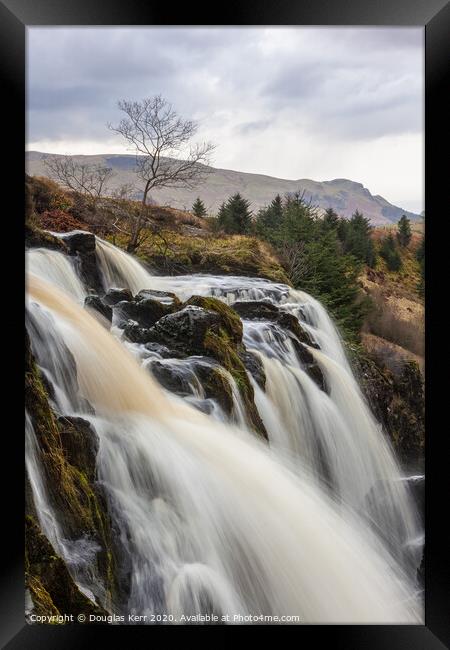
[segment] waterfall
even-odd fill
[[[38,362],[56,387],[54,400],[56,408],[78,414],[91,421],[99,437],[97,475],[107,494],[108,506],[120,534],[121,551],[131,577],[127,602],[116,605],[129,614],[168,613],[171,617],[207,611],[235,615],[299,615],[299,622],[419,623],[423,620],[422,602],[412,579],[421,549],[410,542],[420,537],[416,514],[393,452],[364,400],[349,365],[338,334],[325,309],[309,295],[286,286],[255,278],[208,276],[159,277],[150,275],[135,259],[104,241],[97,239],[97,257],[105,286],[128,287],[133,293],[145,288],[173,291],[183,300],[193,294],[213,295],[230,304],[238,300],[264,300],[295,316],[319,348],[307,346],[326,379],[326,392],[312,380],[295,351],[295,335],[267,321],[243,320],[245,346],[259,356],[266,374],[265,391],[250,377],[255,393],[255,403],[268,432],[269,446],[248,430],[240,395],[232,377],[233,413],[228,417],[214,401],[208,409],[195,364],[210,362],[197,358],[163,360],[136,344],[128,344],[104,328],[79,304],[85,293],[74,268],[62,254],[57,268],[37,250],[28,252],[28,299],[32,346]],[[155,359],[179,369],[190,388],[183,398],[163,390],[152,377],[151,366]],[[51,516],[39,521],[76,575],[70,549]],[[38,477],[35,448],[28,444],[29,465]],[[32,484],[35,500],[46,496],[37,478]],[[45,358],[45,346],[49,341],[55,355],[51,363]],[[85,571],[79,581],[87,589]]]

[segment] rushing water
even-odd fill
[[[200,364],[214,363],[206,358],[170,359],[140,345],[123,342],[118,326],[108,332],[82,305],[86,292],[70,262],[59,252],[36,250],[28,251],[28,300],[32,345],[40,367],[55,387],[54,406],[61,413],[78,414],[92,422],[100,438],[97,473],[107,493],[109,509],[120,532],[121,551],[131,577],[127,601],[115,604],[121,612],[187,614],[195,613],[297,615],[300,622],[421,622],[423,615],[420,595],[414,581],[421,554],[421,531],[413,503],[390,446],[364,400],[346,358],[340,338],[325,309],[308,294],[257,278],[206,276],[159,277],[149,274],[136,260],[105,241],[97,240],[97,256],[105,287],[167,290],[185,299],[194,294],[215,296],[228,303],[263,299],[296,316],[318,347],[309,348],[325,377],[326,392],[311,379],[296,353],[294,335],[269,321],[243,320],[245,346],[260,357],[266,374],[265,391],[251,377],[257,408],[269,435],[268,445],[249,430],[238,389],[230,375],[221,368],[233,394],[233,412],[229,417],[214,400],[206,399],[198,371]],[[52,512],[39,522],[64,557],[77,582],[101,603],[102,589],[89,582],[89,552],[76,563]],[[181,398],[165,391],[152,379],[152,363],[167,364],[186,387]],[[28,431],[27,464],[35,500],[46,501],[36,448]],[[86,400],[96,409],[94,416]]]

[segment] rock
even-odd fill
[[[138,325],[135,321],[130,320],[125,324],[124,331],[124,335],[127,340],[134,343],[147,344],[150,342],[154,342],[155,336],[156,336],[152,328],[143,328]]]
[[[25,226],[25,244],[27,248],[45,248],[58,251],[67,255],[68,249],[62,238],[57,237],[46,231],[40,229],[33,225],[27,224]]]
[[[207,297],[194,295],[184,304],[187,306],[193,305],[214,312],[220,316],[221,326],[233,342],[238,343],[242,343],[243,328],[241,320],[235,310],[219,299],[212,297]]]
[[[220,315],[213,311],[209,311],[193,305],[190,305],[177,312],[165,316],[158,320],[154,326],[148,332],[149,340],[153,340],[182,351],[187,355],[205,354],[205,348],[204,341],[208,332],[219,332],[221,321]]]
[[[230,385],[224,373],[217,368],[211,365],[203,363],[199,363],[196,367],[195,371],[204,389],[206,398],[215,400],[226,414],[231,414],[233,407],[233,398]]]
[[[107,599],[115,590],[115,574],[112,568],[115,562],[110,527],[110,519],[101,488],[94,479],[95,470],[96,440],[88,423],[84,419],[71,417],[58,420],[50,407],[47,394],[43,385],[40,372],[35,362],[26,331],[25,342],[25,405],[36,439],[42,472],[42,478],[45,483],[48,500],[57,517],[62,533],[67,540],[74,541],[86,537],[99,545],[95,560],[95,569],[104,585]]]
[[[152,326],[160,319],[164,316],[172,312],[172,306],[164,304],[150,298],[144,298],[137,302],[124,301],[118,302],[114,305],[114,311],[117,316],[119,326],[123,325],[127,320],[132,320],[137,322],[140,327],[144,328],[148,328]]]
[[[104,318],[110,322],[112,321],[112,308],[107,304],[97,295],[90,295],[85,298],[84,306],[92,309],[101,314]]]
[[[192,394],[192,390],[183,368],[165,364],[160,361],[153,361],[148,368],[158,382],[162,386],[169,391],[181,396]]]
[[[266,377],[263,365],[260,359],[257,355],[250,351],[246,350],[239,350],[238,353],[239,357],[248,371],[263,390],[265,389]]]
[[[177,358],[179,359],[184,357],[183,354],[175,350],[171,350],[167,347],[161,344],[154,342],[149,342],[145,344],[145,348],[150,352],[154,353],[160,356],[165,359],[173,358]]]
[[[311,378],[319,387],[323,391],[327,392],[327,388],[324,376],[319,366],[307,346],[294,340],[294,346],[303,368]]]
[[[279,313],[278,307],[268,301],[237,301],[232,304],[232,308],[242,317],[248,319],[264,319],[273,320]]]
[[[61,236],[68,248],[71,255],[89,253],[94,252],[96,247],[96,242],[95,235],[86,231],[78,230],[62,234]]]
[[[133,296],[130,290],[125,288],[110,288],[103,297],[103,301],[108,305],[112,306],[122,301],[133,301]]]
[[[90,422],[80,417],[70,416],[60,416],[57,421],[64,455],[68,462],[75,467],[84,473],[92,484],[96,478],[96,458],[99,445],[98,436]]]
[[[88,617],[91,614],[107,616],[108,612],[91,600],[80,591],[70,575],[65,563],[39,528],[34,518],[28,515],[25,518],[25,584],[30,594],[33,605],[33,614],[41,616],[57,616],[67,614],[77,615],[82,613]]]
[[[81,275],[86,285],[96,293],[103,293],[103,285],[100,272],[97,263],[97,259],[95,250],[96,246],[96,242],[95,235],[86,231],[74,231],[62,234],[61,236],[69,251],[69,254],[77,258]]]
[[[318,347],[309,334],[301,325],[298,319],[292,314],[283,311],[269,301],[236,301],[232,306],[235,311],[243,318],[253,320],[269,320],[276,323],[296,336],[301,342],[316,348]]]
[[[136,302],[150,298],[150,299],[155,300],[165,305],[170,305],[174,308],[177,308],[181,306],[181,302],[175,294],[171,292],[150,289],[146,289],[138,292],[138,293],[135,297]]]
[[[423,381],[418,364],[413,360],[404,362],[403,369],[399,368],[395,375],[384,365],[371,355],[361,355],[353,361],[360,379],[361,388],[372,409],[375,416],[382,424],[400,458],[401,462],[408,466],[422,465],[425,445],[425,425]]]

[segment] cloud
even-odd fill
[[[396,160],[400,157],[398,142],[413,137],[419,142],[423,136],[423,30],[419,28],[174,28],[95,28],[30,27],[28,31],[28,142],[30,147],[58,151],[125,151],[124,145],[107,130],[106,123],[121,119],[116,100],[123,98],[138,99],[160,93],[170,101],[181,115],[199,121],[199,137],[217,142],[215,165],[293,178],[317,175],[326,178],[327,165],[319,162],[325,151],[333,151],[333,159],[356,160],[363,150],[371,164],[372,174],[367,168],[365,185],[380,195],[392,184],[379,182],[383,161],[377,141],[383,141],[385,154]],[[422,160],[405,160],[401,173],[409,180],[411,200],[419,200],[421,191]],[[354,180],[361,180],[356,167],[352,172]],[[336,170],[335,176],[347,175]],[[400,200],[391,194],[390,200]]]

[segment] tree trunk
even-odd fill
[[[135,223],[135,225],[132,231],[132,235],[128,243],[127,248],[127,252],[133,253],[137,249],[138,245],[138,239],[141,231],[142,225],[142,220],[144,213],[146,205],[146,201],[149,189],[147,186],[144,191],[140,212]]]

